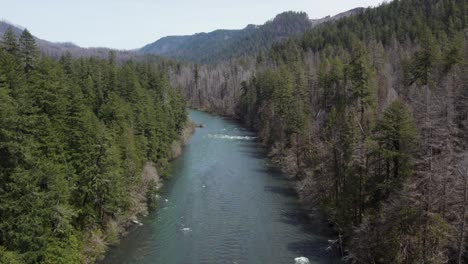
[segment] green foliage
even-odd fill
[[[410,68],[408,72],[410,73],[409,85],[416,83],[419,85],[428,85],[430,82],[435,70],[435,66],[439,57],[439,56],[435,41],[431,31],[426,27],[422,29],[420,38],[420,48],[414,55],[412,59]]]
[[[396,179],[410,175],[409,166],[411,161],[410,158],[416,145],[417,133],[415,126],[410,113],[405,104],[400,100],[396,100],[389,105],[385,111],[382,120],[380,120],[376,128],[376,139],[381,149],[380,150],[384,159],[394,162],[393,177]]]
[[[25,29],[16,47],[16,38],[8,31],[0,52],[0,158],[0,253],[3,263],[84,263],[83,252],[98,253],[85,250],[88,237],[82,234],[92,229],[97,234],[125,215],[129,207],[131,193],[138,189],[143,165],[147,161],[153,161],[162,172],[168,168],[169,145],[178,137],[186,122],[185,103],[179,94],[171,89],[166,78],[155,65],[130,62],[118,66],[111,53],[108,61],[94,58],[73,59],[69,54],[56,61],[40,55],[31,34]],[[91,236],[96,241],[101,241],[95,236]]]
[[[18,54],[19,48],[15,33],[14,34],[13,30],[11,26],[5,31],[3,38],[3,43],[5,50],[5,51],[14,56]]]
[[[29,72],[34,69],[36,60],[38,55],[38,52],[36,44],[34,38],[31,34],[26,28],[22,33],[19,39],[20,55],[23,65],[25,72]]]
[[[45,250],[42,263],[48,264],[65,263],[82,263],[81,248],[80,242],[77,237],[73,236],[72,234],[61,239],[51,239],[48,243],[47,247]]]
[[[364,44],[356,39],[352,52],[351,50],[352,56],[351,61],[347,73],[352,84],[352,89],[353,97],[359,100],[362,108],[364,108],[372,103],[372,101],[369,81],[370,75],[370,66],[368,62],[367,55]]]
[[[25,263],[22,259],[20,255],[14,252],[8,251],[4,248],[1,245],[0,248],[0,263],[3,264],[23,264]]]
[[[148,208],[152,209],[156,208],[157,204],[157,183],[153,180],[152,179],[149,183],[148,188],[146,195],[147,202],[148,206]]]
[[[312,27],[312,24],[306,13],[289,11],[280,14],[273,19],[260,26],[250,25],[243,29],[239,30],[218,30],[208,33],[202,33],[189,36],[184,36],[166,37],[159,40],[142,48],[140,51],[146,54],[156,54],[175,59],[197,63],[217,63],[221,61],[244,56],[253,55],[263,49],[270,48],[273,43],[278,42],[289,37],[294,37],[304,33]]]
[[[242,118],[257,131],[263,142],[271,146],[273,156],[288,171],[300,177],[303,197],[323,208],[350,247],[357,263],[446,263],[449,256],[446,249],[450,243],[447,212],[435,213],[415,201],[429,194],[419,189],[408,195],[411,188],[422,188],[419,177],[423,177],[420,140],[412,112],[416,115],[421,101],[418,86],[427,86],[439,89],[442,84],[454,86],[447,89],[452,97],[455,88],[463,85],[447,82],[450,73],[450,81],[463,83],[460,69],[463,64],[464,34],[466,30],[466,0],[401,0],[383,4],[379,7],[366,9],[362,13],[320,25],[298,38],[275,44],[268,52],[257,57],[256,74],[250,81],[243,83],[240,104]],[[448,106],[440,106],[442,110],[437,118],[448,120]],[[428,119],[436,118],[430,106],[426,108]]]
[[[417,132],[411,115],[405,104],[400,100],[396,100],[389,105],[385,111],[382,119],[378,121],[373,137],[377,144],[372,151],[379,165],[372,181],[372,187],[369,189],[372,194],[372,204],[379,205],[379,202],[387,198],[392,191],[401,189],[405,179],[412,174],[413,160],[417,139]]]
[[[464,42],[463,37],[463,33],[454,33],[454,35],[450,40],[450,44],[448,44],[449,48],[447,49],[445,53],[444,64],[444,71],[447,72],[454,66],[463,62],[463,48]]]
[[[302,101],[306,95],[304,91],[305,85],[300,68],[297,64],[294,70],[289,69],[285,66],[274,70],[268,70],[258,73],[251,87],[246,87],[242,99],[242,104],[248,105],[250,116],[246,115],[257,128],[262,128],[262,137],[266,142],[278,138],[287,139],[293,134],[301,134],[304,130],[306,121],[307,113],[305,105]],[[287,140],[289,145],[291,140]],[[261,113],[257,116],[255,113]]]

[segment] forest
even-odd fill
[[[179,139],[188,122],[186,106],[240,120],[257,133],[258,141],[269,149],[268,155],[290,178],[305,208],[318,208],[335,232],[337,238],[328,242],[339,252],[345,263],[384,264],[388,263],[459,264],[468,263],[468,3],[464,0],[394,0],[372,8],[356,9],[347,15],[311,22],[305,13],[286,12],[259,28],[247,26],[232,43],[220,41],[230,32],[218,31],[211,35],[194,35],[191,42],[166,58],[108,50],[107,58],[102,59],[104,50],[89,50],[96,57],[76,56],[69,52],[59,56],[47,56],[27,29],[20,36],[10,28],[4,33],[0,49],[0,263],[95,263],[109,245],[115,244],[132,218],[154,206],[157,181],[142,174],[147,165],[156,167],[161,177],[169,177],[172,143]],[[154,42],[145,49],[158,48]]]
[[[273,19],[262,25],[249,25],[243,29],[237,30],[218,30],[208,33],[200,33],[190,36],[169,36],[147,45],[137,51],[141,54],[157,54],[169,58],[176,59],[180,61],[202,63],[216,63],[244,56],[252,55],[263,49],[268,48],[274,43],[280,40],[301,35],[306,31],[314,26],[305,13],[301,12],[294,12],[290,11],[279,14]],[[320,22],[316,20],[316,25]]]
[[[74,58],[68,53],[56,60],[41,54],[32,35],[25,29],[18,39],[11,28],[5,33],[0,50],[0,263],[94,263],[102,254],[106,246],[117,242],[124,227],[132,216],[146,210],[146,201],[154,201],[155,180],[142,177],[143,166],[149,162],[155,166],[163,177],[168,175],[171,143],[178,139],[187,122],[186,105],[182,95],[170,86],[168,77],[156,64],[130,61],[117,63],[115,53],[111,51],[107,59],[91,58]],[[142,206],[143,211],[135,211]]]
[[[334,245],[341,249],[345,259],[355,263],[468,263],[468,133],[467,42],[468,4],[462,0],[399,0],[366,9],[355,15],[319,25],[300,37],[288,39],[259,52],[257,56],[240,58],[211,65],[173,63],[166,65],[173,86],[181,88],[193,107],[207,111],[240,119],[257,131],[262,142],[270,148],[270,156],[291,176],[305,205],[321,208],[338,235]]]

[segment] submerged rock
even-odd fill
[[[310,264],[310,262],[308,258],[304,257],[298,257],[293,260],[295,260],[295,264]]]

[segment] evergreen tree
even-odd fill
[[[365,48],[362,42],[356,40],[352,52],[352,56],[350,64],[348,70],[349,78],[352,83],[352,93],[354,98],[358,100],[359,107],[361,116],[361,124],[362,124],[366,107],[373,104],[370,83],[370,68]]]
[[[21,59],[23,63],[24,69],[27,73],[34,69],[36,65],[37,55],[38,57],[38,51],[35,40],[31,33],[26,29],[24,29],[19,39],[20,55]]]
[[[412,159],[414,155],[414,149],[416,142],[417,131],[414,126],[411,115],[406,106],[402,101],[398,100],[390,104],[385,111],[382,119],[378,122],[375,133],[375,138],[379,146],[379,151],[384,163],[384,169],[382,177],[379,181],[384,191],[384,195],[388,195],[389,191],[394,189],[402,184],[403,179],[411,175],[412,169]]]
[[[19,50],[18,41],[16,36],[14,32],[13,33],[13,29],[10,25],[5,32],[3,38],[3,45],[5,50],[12,55],[15,56],[17,55]]]
[[[415,53],[411,64],[409,85],[416,83],[419,85],[428,85],[435,72],[435,68],[438,58],[438,52],[432,32],[426,27],[421,30],[420,45],[420,49]]]

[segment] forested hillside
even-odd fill
[[[255,58],[243,58],[215,65],[184,67],[179,64],[170,67],[172,83],[184,89],[194,107],[241,118],[257,131],[263,143],[271,147],[271,156],[297,181],[297,188],[305,204],[321,207],[337,230],[339,237],[335,244],[344,245],[346,258],[358,263],[468,263],[468,211],[468,117],[467,40],[468,6],[465,0],[399,0],[368,9],[357,15],[325,23],[311,30],[301,37],[275,45],[267,53],[261,53]]]
[[[43,56],[39,53],[33,36],[25,29],[18,40],[12,29],[5,32],[0,52],[0,263],[92,263],[103,251],[106,245],[114,243],[119,239],[119,226],[125,225],[147,199],[152,200],[155,184],[154,180],[142,178],[143,164],[153,164],[163,176],[167,173],[170,144],[178,138],[186,122],[185,102],[175,90],[170,88],[169,81],[158,67],[152,64],[129,62],[118,65],[112,51],[107,60],[95,58],[72,59],[70,54],[56,60]]]
[[[257,63],[265,59],[267,47],[271,47],[274,43],[287,40],[291,37],[290,32],[294,32],[295,36],[323,23],[333,21],[361,13],[364,8],[357,8],[332,16],[310,20],[311,26],[303,27],[299,26],[300,30],[295,29],[294,18],[303,16],[302,21],[306,21],[306,15],[302,13],[287,12],[279,15],[274,20],[254,29],[253,25],[249,26],[255,36],[245,39],[241,38],[236,40],[232,39],[226,40],[219,46],[216,40],[212,44],[209,40],[225,31],[217,31],[202,35],[206,40],[196,46],[203,50],[202,54],[192,51],[193,42],[198,42],[197,35],[192,36],[172,37],[164,38],[142,49],[151,49],[150,53],[155,53],[167,57],[172,57],[180,59],[160,61],[167,70],[174,87],[179,87],[193,107],[220,114],[238,117],[238,102],[242,93],[241,83],[250,79],[256,70]],[[201,64],[195,62],[201,62],[200,58],[208,55],[210,63]],[[182,57],[172,56],[172,53],[183,53],[188,52],[190,57]],[[224,49],[219,55],[212,53],[220,47]],[[245,47],[256,47],[246,52]],[[183,62],[184,60],[192,61],[192,63]],[[262,34],[269,36],[264,38]],[[209,46],[214,44],[216,47]]]
[[[313,27],[327,21],[356,14],[360,12],[360,7],[337,15],[333,17],[327,17],[320,19],[310,20],[306,13],[298,12],[285,12],[276,16],[275,18],[262,25],[248,25],[246,28],[238,30],[218,30],[208,33],[200,33],[190,36],[173,36],[165,37],[151,44],[149,44],[138,51],[144,54],[157,54],[169,58],[176,59],[188,62],[201,63],[216,63],[244,56],[253,55],[263,49],[270,48],[272,44],[276,43],[289,38],[299,36]]]
[[[200,63],[207,63],[218,62],[226,59],[238,57],[244,55],[250,55],[262,48],[268,48],[273,43],[288,37],[296,36],[303,33],[313,26],[306,13],[286,12],[279,15],[274,19],[260,26],[250,25],[243,29],[239,30],[219,30],[208,33],[200,33],[190,36],[172,36],[163,38],[140,49],[140,52],[147,54],[156,54],[175,59]]]

